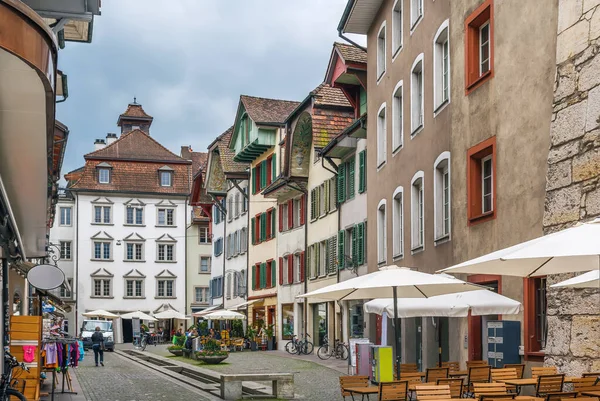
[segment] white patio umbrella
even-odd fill
[[[405,267],[391,266],[386,266],[381,268],[376,272],[357,277],[298,296],[302,298],[316,298],[326,300],[348,300],[384,298],[393,298],[396,302],[393,302],[394,309],[393,313],[395,330],[399,330],[400,325],[397,304],[398,298],[426,298],[439,295],[476,290],[482,290],[481,286],[469,283],[444,275],[435,275],[416,271]],[[397,331],[395,336],[396,354],[396,368],[398,377],[400,377],[399,345],[399,335]]]
[[[442,272],[449,273],[488,274],[492,272],[503,275],[525,277],[541,276],[552,274],[587,271],[600,269],[600,218],[587,223],[579,223],[573,227],[512,246],[456,265],[442,270]]]
[[[105,310],[99,309],[100,310],[96,310],[88,312],[83,313],[82,315],[86,317],[101,317],[109,319],[119,318],[117,317],[120,317],[116,314],[109,312]]]
[[[205,319],[212,320],[242,320],[246,319],[246,316],[240,313],[233,311],[226,310],[222,310],[220,311],[216,311],[211,313],[204,316]]]
[[[138,311],[127,313],[120,316],[123,319],[129,319],[138,318],[141,320],[151,321],[155,321],[159,320],[149,315],[138,310]]]
[[[600,288],[600,273],[599,269],[594,271],[591,271],[567,280],[551,285],[551,287],[556,288],[566,287],[575,288]]]
[[[185,320],[189,320],[190,318],[183,314],[177,311],[173,310],[167,310],[162,312],[154,314],[154,318],[161,320],[176,319]]]

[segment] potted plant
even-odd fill
[[[234,338],[241,338],[244,336],[243,325],[242,321],[240,320],[235,320],[232,322],[231,337]]]
[[[220,345],[214,340],[209,340],[204,344],[204,347],[201,351],[197,351],[195,354],[197,360],[202,361],[208,364],[217,364],[228,358],[228,351],[222,351]]]
[[[252,351],[256,351],[258,349],[256,341],[257,330],[250,326],[247,329],[247,337],[250,343],[250,348]]]
[[[274,325],[272,324],[267,326],[264,330],[265,334],[268,338],[267,347],[268,350],[273,350],[275,347],[274,329]]]
[[[183,354],[183,346],[179,345],[172,345],[166,348],[172,354],[176,356],[182,356]]]
[[[200,337],[201,336],[207,336],[209,333],[208,323],[205,319],[198,324],[198,329]]]

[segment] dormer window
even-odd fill
[[[100,168],[99,167],[98,172],[99,183],[103,184],[107,184],[110,183],[110,169],[108,168]]]
[[[172,185],[172,181],[173,169],[168,166],[164,166],[159,169],[159,174],[160,186],[165,187],[171,187]]]

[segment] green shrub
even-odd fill
[[[240,338],[244,336],[243,324],[241,320],[234,320],[232,323],[231,337],[234,338]]]
[[[185,349],[182,346],[178,345],[172,345],[166,348],[169,350],[180,350]]]

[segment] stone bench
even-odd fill
[[[242,381],[258,382],[271,381],[272,385],[273,396],[282,399],[294,399],[294,375],[291,373],[264,373],[259,374],[221,374],[221,397],[225,400],[238,400],[242,398]]]

